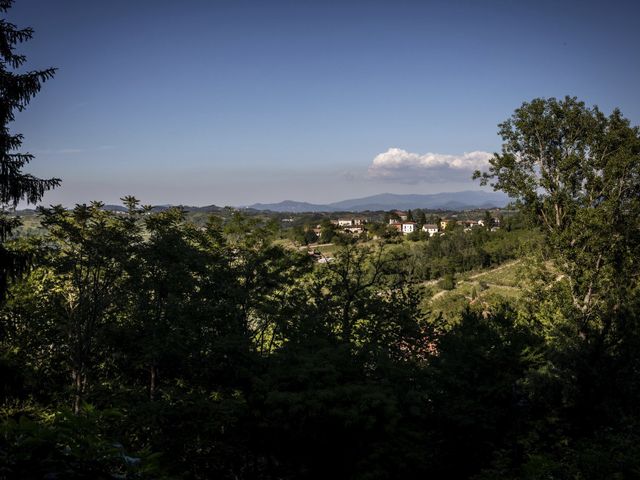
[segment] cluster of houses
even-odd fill
[[[332,220],[333,224],[338,226],[344,231],[357,235],[363,234],[365,230],[364,226],[367,222],[367,218],[357,217],[356,218],[344,219]]]
[[[395,229],[404,235],[408,235],[418,231],[419,228],[430,237],[437,235],[443,235],[448,226],[453,223],[463,227],[464,231],[470,231],[474,228],[481,227],[486,227],[486,219],[472,220],[440,219],[439,224],[431,223],[424,224],[420,227],[419,223],[408,219],[409,217],[408,213],[401,211],[395,211],[389,220],[388,226]],[[354,235],[364,234],[366,230],[365,225],[370,221],[366,218],[362,217],[355,217],[351,218],[340,218],[330,222],[337,227],[343,232],[348,232]],[[325,257],[319,252],[314,250],[309,252],[319,264],[333,261],[333,257]],[[499,229],[500,221],[498,218],[492,217],[490,226],[492,231]],[[322,231],[321,225],[317,225],[313,230],[319,238],[321,237]]]
[[[403,211],[395,211],[389,221],[388,225],[405,235],[408,235],[415,232],[420,228],[418,223],[408,219],[408,213]],[[343,218],[331,221],[332,223],[344,231],[357,235],[364,233],[365,229],[364,225],[367,223],[367,218],[356,217],[354,218]],[[453,220],[451,219],[443,219],[437,224],[428,223],[421,226],[421,230],[431,237],[444,231]],[[459,225],[462,225],[465,231],[469,231],[476,227],[485,227],[485,219],[478,220],[463,220],[455,222]],[[499,219],[493,217],[492,222],[491,229],[495,230],[499,228]],[[318,230],[316,233],[320,234],[320,226],[313,230]]]
[[[408,219],[408,213],[401,211],[394,211],[394,217],[389,219],[389,225],[405,235],[413,233],[418,230],[418,223]],[[423,231],[427,232],[431,236],[438,232],[438,226],[434,224],[425,224],[423,227]]]
[[[420,225],[417,222],[408,220],[408,213],[396,210],[394,218],[389,219],[389,225],[406,235],[416,232]],[[447,219],[443,219],[437,224],[429,224],[429,223],[422,225],[421,230],[426,233],[431,237],[445,230],[453,220]],[[465,231],[469,231],[475,227],[485,227],[485,222],[484,218],[479,220],[467,220],[457,221],[456,223],[463,226]],[[499,228],[499,219],[493,218],[492,220],[493,224],[491,228],[494,231]]]

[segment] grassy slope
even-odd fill
[[[423,307],[434,316],[441,314],[448,320],[454,320],[467,305],[482,307],[504,301],[517,301],[522,294],[523,268],[521,260],[516,260],[501,265],[493,269],[476,272],[471,272],[457,276],[455,289],[449,291],[440,289],[437,282],[427,282],[427,287],[432,292],[431,296],[427,295]]]

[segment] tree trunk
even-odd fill
[[[150,401],[154,401],[156,392],[157,370],[156,364],[152,364],[149,369],[150,378],[149,381],[149,397]]]
[[[74,368],[72,372],[74,397],[73,395],[73,410],[74,414],[78,414],[80,410],[84,396],[84,392],[86,383],[86,377],[83,371],[83,367]]]

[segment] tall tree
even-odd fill
[[[414,221],[414,219],[413,214],[411,210],[408,210],[407,212],[407,216],[406,220],[409,221]]]
[[[8,210],[13,209],[22,201],[33,204],[41,200],[46,191],[59,185],[60,179],[41,179],[23,171],[24,167],[34,158],[32,154],[18,152],[23,140],[23,135],[10,132],[9,124],[14,121],[16,112],[23,111],[32,99],[39,91],[43,82],[53,77],[56,69],[52,68],[25,72],[19,71],[26,61],[26,56],[14,52],[17,45],[32,38],[33,32],[31,28],[20,29],[2,17],[0,21],[0,297],[4,293],[8,276],[17,270],[20,262],[16,256],[10,254],[2,245],[20,222],[8,215]],[[13,0],[0,0],[0,12],[5,14],[12,5]]]
[[[484,226],[487,230],[491,230],[493,226],[494,222],[494,220],[490,212],[487,210],[484,215]]]
[[[521,106],[500,128],[503,143],[502,152],[491,159],[488,173],[475,175],[515,198],[530,221],[537,224],[544,236],[545,252],[551,254],[553,268],[546,268],[547,262],[540,262],[530,288],[531,301],[523,305],[529,312],[524,314],[545,341],[534,373],[547,392],[553,392],[557,399],[545,405],[544,410],[554,413],[547,418],[562,418],[567,426],[563,433],[567,438],[585,438],[598,432],[609,432],[620,437],[630,424],[629,434],[637,437],[639,429],[627,418],[638,418],[636,403],[638,383],[637,369],[628,370],[626,365],[638,365],[637,347],[640,337],[638,321],[640,280],[637,260],[640,253],[640,128],[634,127],[615,109],[608,117],[596,107],[588,107],[574,97],[561,99],[536,99]],[[541,391],[534,394],[542,401],[551,397]],[[537,478],[549,474],[533,474]]]
[[[140,243],[139,211],[136,200],[130,198],[128,215],[118,215],[104,210],[102,202],[94,202],[90,205],[77,205],[73,211],[66,210],[61,206],[40,210],[43,225],[49,232],[46,241],[51,248],[48,263],[57,284],[48,292],[57,308],[54,316],[56,325],[64,334],[66,345],[62,346],[66,352],[67,362],[72,379],[73,409],[77,414],[90,389],[99,359],[107,354],[102,341],[102,336],[118,311],[117,304],[123,297],[123,281],[133,256],[133,248]]]
[[[491,158],[489,172],[474,174],[485,184],[491,181],[495,190],[503,190],[518,202],[528,217],[540,226],[556,256],[557,264],[567,282],[580,336],[584,338],[591,336],[599,337],[612,331],[611,319],[632,294],[639,278],[636,260],[640,250],[639,224],[640,214],[640,130],[629,123],[616,108],[608,118],[596,107],[590,108],[572,96],[561,99],[536,99],[523,105],[506,121],[499,126],[503,142],[502,152]]]

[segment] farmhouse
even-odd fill
[[[401,228],[402,233],[406,235],[414,232],[417,230],[417,226],[416,222],[403,222]]]
[[[426,233],[431,237],[435,235],[438,231],[438,225],[434,224],[426,224],[422,226],[422,231]]]
[[[363,225],[367,223],[367,219],[363,217],[355,217],[353,218],[343,218],[339,219],[336,221],[334,221],[334,223],[341,227],[347,227],[358,226]]]

